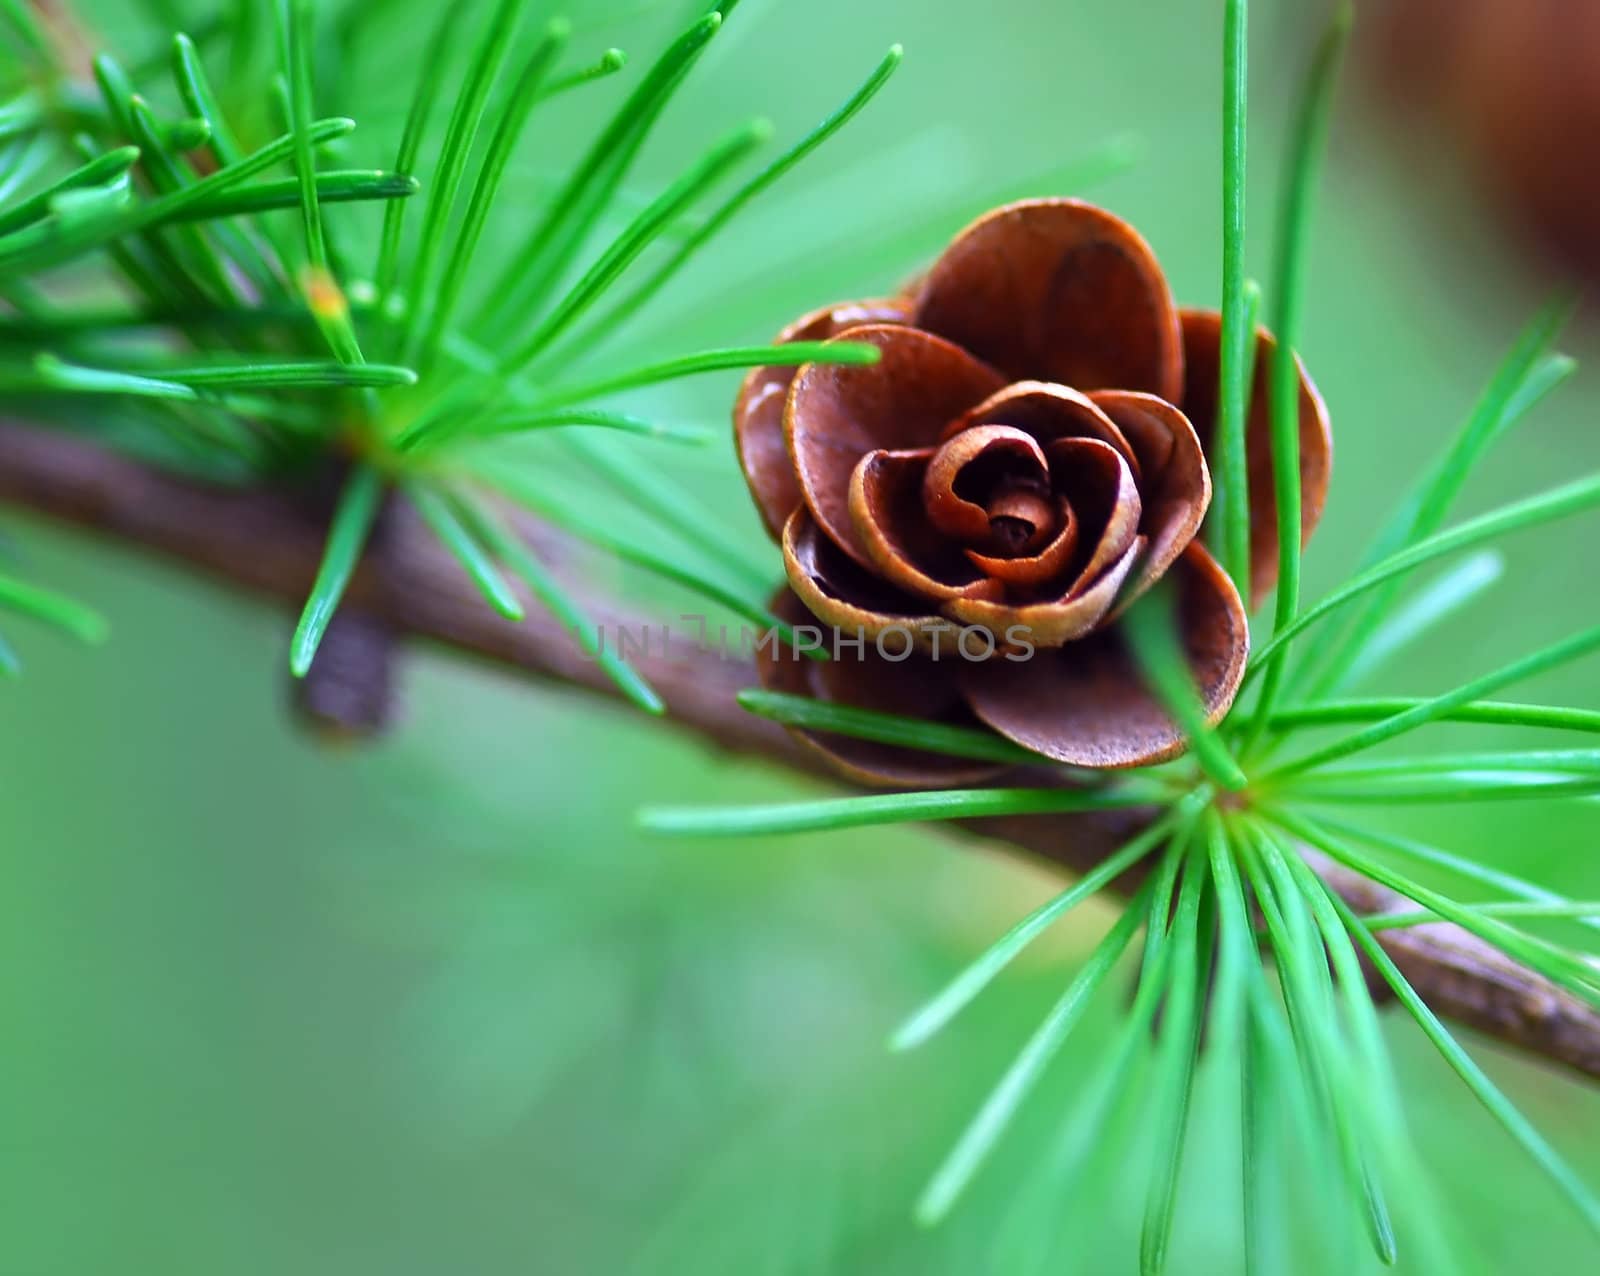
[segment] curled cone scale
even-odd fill
[[[777,341],[848,339],[877,347],[876,364],[756,368],[747,376],[733,413],[740,464],[767,529],[782,546],[788,584],[773,602],[782,619],[829,628],[848,640],[824,663],[781,648],[762,651],[762,678],[775,689],[947,722],[982,724],[1052,760],[1091,768],[1131,767],[1183,752],[1185,738],[1145,686],[1115,623],[1129,605],[1164,578],[1174,586],[1180,637],[1209,717],[1220,719],[1236,695],[1249,647],[1245,605],[1199,537],[1211,497],[1210,459],[1216,414],[1220,321],[1215,312],[1178,310],[1152,250],[1125,221],[1079,200],[1051,199],[1009,204],[978,219],[899,297],[824,307],[784,329]],[[1246,436],[1252,522],[1250,594],[1258,602],[1275,584],[1278,552],[1267,389],[1273,339],[1260,330]],[[855,779],[905,785],[972,782],[982,766],[810,731],[801,736]],[[1300,369],[1300,456],[1305,537],[1321,517],[1332,446],[1324,402]]]

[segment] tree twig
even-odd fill
[[[0,500],[178,560],[227,584],[298,605],[309,588],[320,556],[324,530],[292,493],[257,487],[239,489],[205,486],[145,466],[63,433],[0,423]],[[352,583],[348,601],[396,630],[541,677],[613,695],[613,684],[548,613],[533,605],[526,620],[517,624],[497,616],[408,509],[398,508],[380,546],[368,557]],[[1385,949],[1435,1011],[1532,1055],[1600,1078],[1600,1013],[1454,925],[1440,923],[1379,932]],[[717,747],[812,772],[816,764],[780,727],[740,710],[734,694],[756,682],[754,669],[742,659],[679,637],[662,640],[660,623],[591,600],[590,616],[609,633],[651,625],[656,640],[635,660],[638,670],[661,694],[674,725]],[[1126,838],[1148,814],[1126,811],[965,821],[963,827],[999,847],[1080,872]],[[1358,913],[1394,911],[1407,905],[1398,895],[1308,852],[1315,868]],[[548,557],[570,558],[573,546],[545,527],[528,527]]]

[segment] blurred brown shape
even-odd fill
[[[308,674],[290,682],[291,705],[298,723],[323,743],[331,745],[355,744],[382,737],[394,723],[397,703],[396,672],[399,644],[395,633],[387,623],[356,607],[345,607],[333,616]]]
[[[1379,0],[1363,9],[1358,47],[1370,89],[1384,107],[1386,121],[1398,120],[1421,129],[1423,140],[1430,145],[1443,133],[1509,226],[1549,269],[1590,291],[1600,290],[1600,167],[1593,161],[1600,132],[1600,5],[1591,0]]]
[[[1187,742],[1145,687],[1113,623],[1136,598],[1167,576],[1176,585],[1180,636],[1211,721],[1232,704],[1249,650],[1245,610],[1232,584],[1197,537],[1212,494],[1206,453],[1216,415],[1219,319],[1210,312],[1179,312],[1150,247],[1120,218],[1080,201],[1053,198],[1007,205],[980,218],[900,297],[818,309],[784,330],[777,341],[850,339],[877,347],[877,364],[755,368],[746,379],[733,413],[741,464],[766,528],[782,544],[789,583],[774,607],[795,624],[812,618],[863,642],[822,663],[779,648],[762,653],[767,685],[832,701],[952,722],[979,723],[1054,760],[1085,767],[1130,767],[1174,757]],[[1252,594],[1257,602],[1276,581],[1277,545],[1265,384],[1272,339],[1261,331],[1247,437],[1253,523]],[[837,736],[801,735],[856,780],[912,785],[971,780],[986,768]],[[1302,369],[1300,405],[1305,537],[1320,517],[1329,472],[1330,440],[1325,407]]]

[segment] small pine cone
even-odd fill
[[[848,339],[877,347],[877,364],[757,368],[747,376],[733,413],[745,478],[769,532],[782,545],[788,583],[772,604],[779,617],[801,625],[815,618],[848,640],[828,662],[764,646],[761,673],[769,686],[818,698],[952,722],[980,723],[1050,759],[1087,768],[1131,767],[1171,758],[1186,748],[1182,732],[1150,695],[1115,624],[1131,602],[1166,577],[1174,584],[1182,639],[1209,716],[1218,720],[1236,696],[1249,648],[1245,609],[1232,584],[1199,539],[1211,492],[1208,461],[1217,397],[1221,318],[1213,311],[1179,311],[1149,246],[1121,219],[1081,201],[1050,198],[997,208],[963,231],[915,284],[896,298],[831,306],[798,319],[777,341]],[[1258,601],[1275,585],[1278,551],[1267,390],[1273,338],[1260,330],[1246,437],[1252,515],[1251,594]],[[856,780],[903,785],[968,782],[981,774],[973,764],[807,731],[800,735]],[[1330,470],[1331,442],[1325,406],[1302,368],[1299,405],[1304,537],[1320,518]]]

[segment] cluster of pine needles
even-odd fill
[[[486,261],[477,253],[530,116],[558,94],[595,94],[627,64],[617,49],[570,53],[581,32],[564,20],[526,21],[524,0],[494,0],[479,17],[442,5],[389,170],[333,167],[354,121],[314,110],[334,93],[338,65],[393,1],[248,3],[127,63],[84,53],[78,34],[17,0],[0,0],[0,28],[12,54],[0,86],[0,385],[14,411],[211,481],[250,484],[331,472],[340,483],[323,562],[290,645],[292,671],[306,673],[386,500],[406,499],[501,614],[522,616],[509,576],[562,619],[635,705],[659,713],[660,698],[598,633],[504,511],[523,507],[603,550],[764,628],[771,564],[752,562],[692,497],[631,453],[629,436],[694,445],[708,435],[603,406],[614,396],[696,374],[768,364],[870,361],[876,352],[848,342],[712,349],[586,373],[600,349],[750,203],[849,121],[887,82],[901,59],[894,48],[835,112],[737,186],[729,179],[769,138],[764,121],[737,124],[657,194],[640,198],[626,181],[655,124],[738,0],[713,5],[658,56],[548,192],[513,250]],[[1600,507],[1600,475],[1452,524],[1449,509],[1489,451],[1573,368],[1553,347],[1566,307],[1553,302],[1521,334],[1465,421],[1344,583],[1310,605],[1301,600],[1295,357],[1311,209],[1348,12],[1339,14],[1312,63],[1292,140],[1271,287],[1244,278],[1246,3],[1225,5],[1222,291],[1224,330],[1212,544],[1241,587],[1249,565],[1244,420],[1256,315],[1267,297],[1278,350],[1270,372],[1281,583],[1238,702],[1222,723],[1207,726],[1159,591],[1127,617],[1129,645],[1194,746],[1183,760],[1072,785],[901,793],[735,809],[646,811],[648,827],[681,834],[743,836],[988,815],[1157,808],[1158,818],[1082,879],[1022,920],[893,1035],[896,1050],[926,1043],[1047,927],[1133,869],[1141,883],[934,1175],[916,1211],[931,1223],[951,1209],[1064,1041],[1140,936],[1135,995],[1082,1098],[1091,1133],[1058,1183],[1064,1193],[1094,1147],[1125,1147],[1141,1126],[1154,1143],[1141,1259],[1147,1273],[1165,1265],[1192,1098],[1203,1066],[1240,1077],[1247,1252],[1262,1265],[1298,1201],[1339,1237],[1364,1232],[1385,1262],[1397,1254],[1392,1213],[1403,1216],[1431,1271],[1457,1265],[1437,1224],[1365,971],[1374,971],[1480,1102],[1600,1232],[1600,1203],[1460,1046],[1375,940],[1381,930],[1443,919],[1457,924],[1591,1005],[1600,1005],[1600,971],[1588,955],[1523,928],[1553,918],[1600,926],[1600,902],[1576,901],[1432,845],[1368,828],[1349,808],[1426,803],[1574,800],[1600,795],[1600,747],[1362,756],[1431,723],[1462,722],[1600,735],[1600,712],[1492,699],[1511,685],[1600,648],[1600,627],[1575,634],[1437,696],[1348,699],[1347,690],[1481,595],[1500,575],[1499,538]],[[781,722],[975,759],[1042,763],[987,733],[750,690],[743,707]],[[0,569],[0,609],[98,639],[104,626],[89,609]],[[1408,911],[1361,917],[1312,870],[1306,848],[1413,901]],[[572,495],[559,464],[634,511],[641,530],[628,536]],[[1421,865],[1495,894],[1469,904],[1426,886],[1395,865]],[[1452,559],[1423,589],[1402,593],[1412,572]]]
[[[313,112],[328,77],[317,78],[312,53],[354,44],[394,6],[372,0],[326,14],[307,0],[270,6],[271,30],[259,31],[263,6],[244,4],[209,37],[244,74],[225,81],[247,109],[225,110],[197,41],[184,34],[129,68],[107,53],[92,57],[90,86],[73,72],[71,39],[17,0],[1,9],[21,58],[0,117],[0,391],[31,416],[95,422],[100,438],[211,479],[249,481],[336,466],[343,478],[324,561],[291,645],[291,670],[306,673],[387,497],[399,490],[504,616],[523,615],[507,571],[565,622],[631,701],[660,713],[660,698],[584,619],[577,602],[498,511],[507,499],[764,627],[775,623],[760,602],[769,586],[676,486],[597,436],[630,434],[695,445],[708,434],[594,405],[608,397],[690,375],[767,364],[870,361],[877,352],[851,344],[716,349],[582,375],[603,340],[663,289],[742,209],[846,124],[886,82],[901,60],[893,48],[838,110],[704,213],[697,207],[770,137],[761,119],[735,125],[578,267],[597,230],[631,192],[623,182],[668,102],[738,2],[716,4],[659,56],[552,192],[512,253],[488,264],[476,257],[499,190],[529,120],[543,101],[607,80],[627,65],[619,49],[567,68],[574,25],[557,17],[526,33],[524,0],[498,0],[477,29],[450,5],[440,9],[390,171],[331,168],[321,160],[357,123]],[[540,479],[539,453],[496,444],[540,435],[656,525],[629,539]],[[0,605],[91,638],[102,628],[90,613],[49,593],[0,576]],[[336,206],[383,203],[372,261],[360,262],[338,232]],[[671,249],[622,292],[629,266],[663,243]],[[422,154],[431,120],[449,107],[436,156]],[[86,396],[117,401],[114,412],[87,411]],[[661,552],[662,537],[686,543],[688,555]],[[461,75],[453,102],[445,92],[448,74]]]

